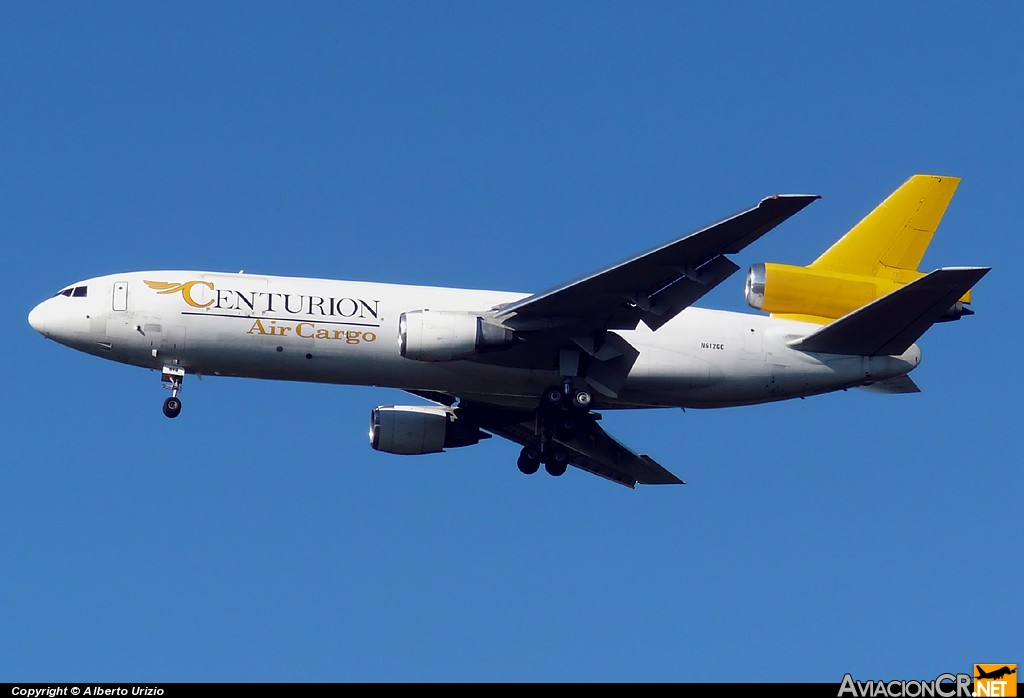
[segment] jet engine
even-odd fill
[[[504,349],[512,346],[515,336],[511,329],[493,323],[475,314],[464,312],[417,310],[404,313],[399,318],[400,351],[403,357],[423,361],[445,361],[468,357],[482,352]]]
[[[750,266],[745,285],[745,300],[751,307],[777,315],[789,315],[820,322],[827,322],[841,317],[926,275],[922,272],[901,270],[893,278],[852,274],[814,268],[772,263],[760,263]],[[956,319],[973,313],[962,305],[970,302],[970,291],[947,312],[943,319]]]
[[[379,406],[372,410],[369,435],[371,445],[376,450],[390,453],[407,455],[437,453],[445,449],[477,444],[481,439],[490,438],[490,434],[482,431],[475,425],[459,419],[447,408],[439,406]]]

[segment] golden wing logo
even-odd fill
[[[180,292],[185,302],[193,307],[200,308],[204,308],[214,304],[212,299],[204,303],[197,302],[192,296],[192,290],[194,286],[199,285],[207,287],[212,291],[214,288],[213,282],[208,282],[195,280],[182,283],[144,280],[145,284],[162,295],[168,295]]]

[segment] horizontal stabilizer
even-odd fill
[[[922,392],[921,390],[913,380],[908,375],[904,375],[861,386],[860,388],[868,392],[884,394],[905,394]]]
[[[807,352],[870,356],[902,354],[936,322],[973,286],[991,269],[966,267],[939,269],[878,299],[867,305],[844,316],[806,337],[791,343],[792,348]]]

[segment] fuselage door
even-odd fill
[[[112,297],[112,309],[115,311],[126,311],[128,306],[128,286],[127,282],[122,281],[120,282],[115,282],[113,286]]]

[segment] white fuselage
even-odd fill
[[[195,374],[376,386],[484,397],[493,403],[534,407],[541,390],[559,380],[558,371],[504,367],[469,359],[431,362],[408,359],[399,353],[399,315],[414,310],[481,311],[522,298],[529,294],[361,282],[184,271],[152,271],[110,275],[83,281],[38,305],[28,317],[33,327],[55,341],[104,358],[157,370],[173,363]],[[786,344],[817,329],[818,325],[741,313],[689,308],[654,333],[642,324],[635,330],[617,332],[640,352],[618,397],[597,396],[595,409],[625,407],[716,407],[767,402],[837,390],[904,375],[917,366],[921,357],[916,344],[899,356],[866,357],[803,353]]]

